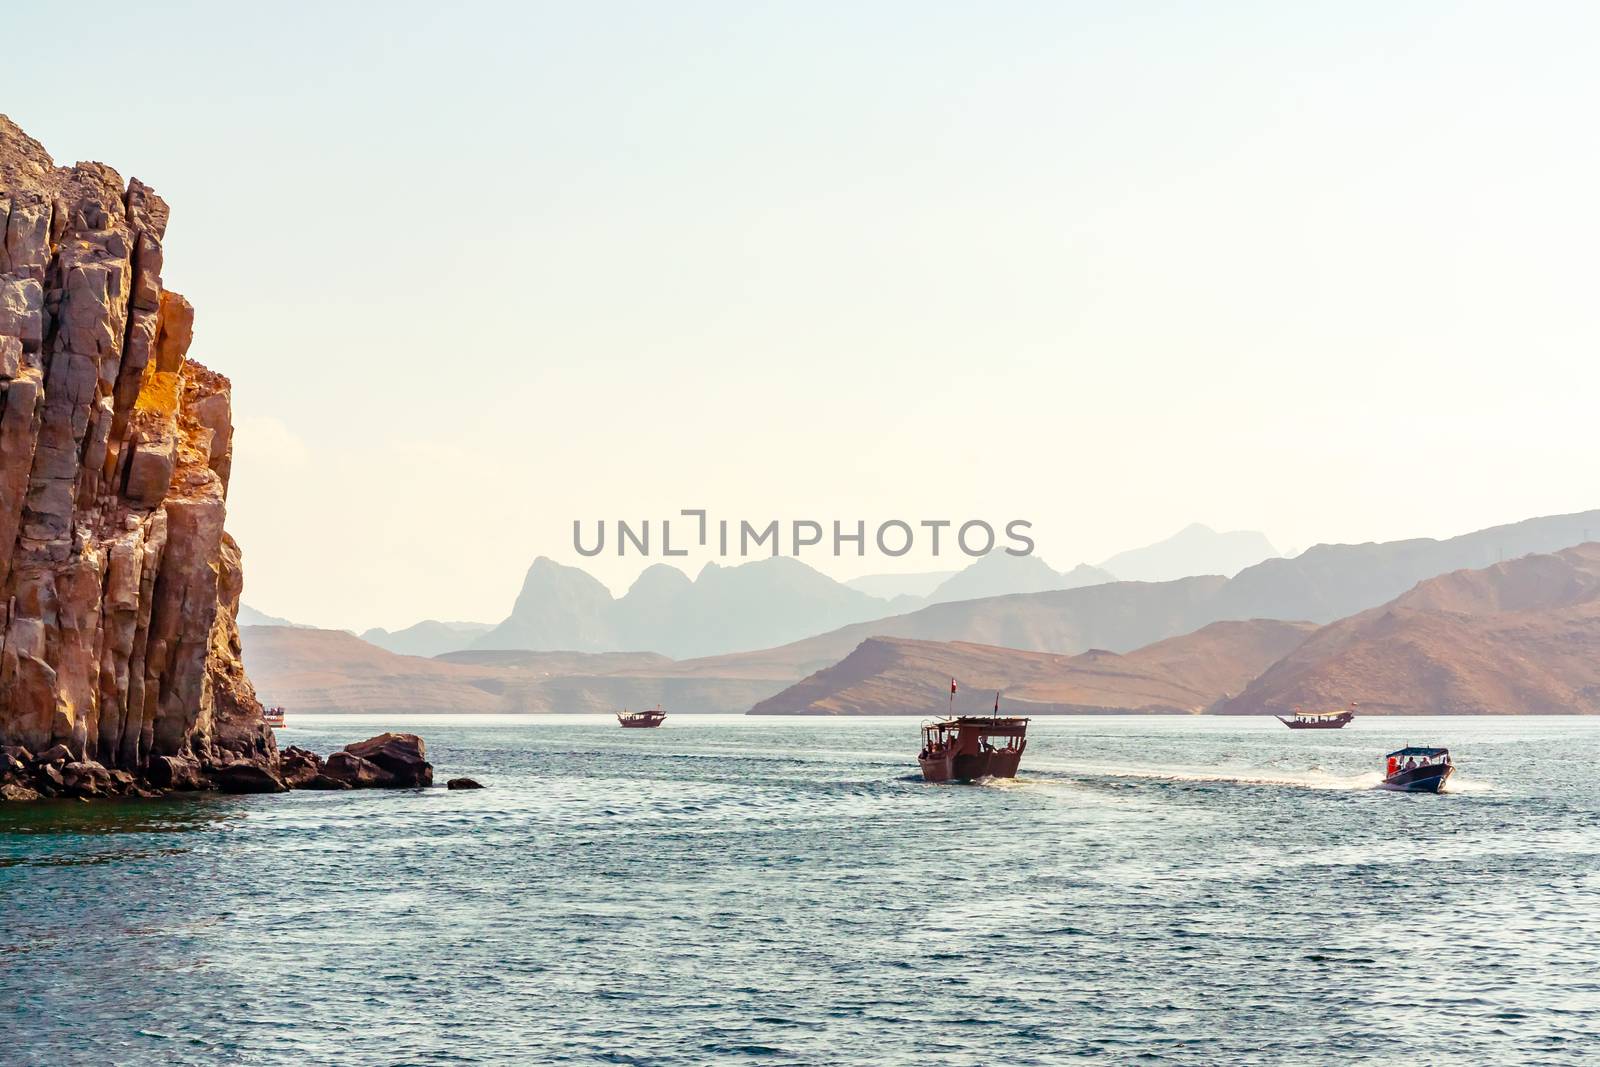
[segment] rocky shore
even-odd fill
[[[162,281],[168,206],[150,187],[99,162],[58,167],[41,145],[0,114],[0,799],[144,794],[210,789],[234,792],[428,785],[433,775],[415,735],[384,734],[322,758],[295,748],[281,755],[243,666],[236,618],[243,582],[240,548],[225,530],[233,435],[230,382],[190,358],[195,309]]]
[[[104,765],[59,743],[36,755],[17,745],[0,746],[0,802],[61,798],[93,798],[119,796],[155,797],[170,793],[211,791],[234,794],[277,793],[292,789],[337,790],[364,788],[424,788],[433,785],[433,766],[427,761],[424,741],[414,734],[387,733],[348,745],[325,758],[295,745],[284,750],[273,764],[258,760],[239,760],[218,764],[205,764],[189,755],[155,756],[138,772]]]

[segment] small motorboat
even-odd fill
[[[667,716],[659,704],[656,708],[630,713],[625,710],[616,716],[620,725],[625,728],[652,728],[659,727]]]
[[[1293,713],[1294,718],[1274,717],[1291,729],[1339,729],[1353,721],[1357,704],[1352,702],[1345,711],[1336,711],[1307,713],[1296,707]]]
[[[263,709],[263,721],[265,725],[275,728],[285,727],[285,708],[281,706],[270,706]]]
[[[1385,776],[1381,786],[1385,789],[1395,791],[1438,793],[1454,770],[1449,750],[1441,747],[1408,746],[1387,755]]]

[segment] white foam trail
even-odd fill
[[[1284,771],[1247,768],[1209,768],[1105,765],[1101,764],[1058,764],[1048,768],[1062,773],[1161,781],[1275,786],[1334,791],[1356,791],[1380,788],[1383,778],[1382,772],[1372,771],[1349,775],[1314,769],[1299,771]],[[1445,782],[1443,793],[1481,794],[1495,791],[1494,783],[1481,779],[1464,778],[1459,770]]]
[[[1064,773],[1163,781],[1278,786],[1332,791],[1369,789],[1377,787],[1382,781],[1381,773],[1374,771],[1351,775],[1340,775],[1316,769],[1301,771],[1283,771],[1253,768],[1211,768],[1066,764],[1056,767]]]

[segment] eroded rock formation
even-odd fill
[[[0,692],[0,743],[39,753],[63,745],[82,768],[67,777],[100,786],[100,768],[175,782],[222,781],[225,768],[245,763],[259,772],[227,771],[230,779],[262,789],[277,772],[278,754],[242,665],[235,617],[242,583],[239,548],[223,529],[232,445],[229,381],[188,358],[195,309],[161,282],[168,207],[154,191],[98,162],[58,168],[40,145],[0,114]]]

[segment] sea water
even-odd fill
[[[324,751],[390,727],[422,733],[439,776],[474,775],[485,790],[328,793],[0,806],[0,1060],[8,1064],[1053,1064],[1068,1060],[1163,1064],[1596,1063],[1600,1043],[1600,722],[1573,718],[1359,719],[1345,731],[1289,731],[1270,719],[1065,717],[1035,721],[1019,779],[966,786],[922,783],[915,719],[766,719],[673,714],[661,730],[625,730],[600,717],[293,718],[279,740]],[[1406,744],[1448,744],[1459,771],[1440,797],[1376,790],[1383,753]]]

